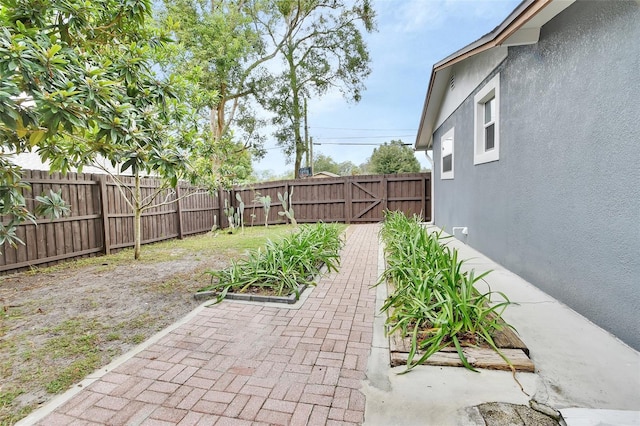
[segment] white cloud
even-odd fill
[[[393,31],[410,33],[415,32],[419,32],[427,28],[432,28],[441,26],[444,21],[445,15],[442,5],[443,1],[437,1],[412,0],[401,2],[399,7],[395,11],[392,26]]]

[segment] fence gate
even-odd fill
[[[420,214],[428,221],[430,217],[430,174],[406,174],[398,175],[353,176],[346,180],[346,209],[347,223],[370,222],[377,222],[382,221],[385,210],[400,210],[409,215],[414,214]]]
[[[381,220],[383,213],[386,208],[386,182],[382,177],[378,176],[359,178],[357,176],[346,181],[347,201],[346,206],[347,222],[377,222]]]

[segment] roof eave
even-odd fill
[[[433,122],[426,123],[426,119],[428,115],[435,116],[435,113],[430,114],[429,108],[437,74],[457,63],[461,62],[470,57],[502,44],[532,18],[554,0],[523,0],[506,19],[493,30],[480,38],[443,59],[433,66],[429,82],[429,85],[422,113],[418,132],[414,146],[416,151],[426,151],[432,147]],[[424,123],[429,124],[426,128]]]

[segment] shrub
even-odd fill
[[[217,302],[221,301],[230,290],[234,292],[245,292],[252,288],[258,288],[269,291],[278,296],[286,295],[294,293],[299,297],[299,285],[314,285],[314,277],[320,272],[320,268],[325,265],[329,271],[337,271],[340,262],[339,251],[342,246],[342,241],[340,237],[340,228],[334,224],[317,223],[313,225],[304,225],[295,233],[277,242],[268,241],[264,249],[251,251],[247,258],[235,262],[227,269],[207,272],[211,275],[212,284],[200,291],[218,291]]]
[[[507,363],[511,364],[495,345],[491,334],[502,327],[512,327],[502,321],[501,314],[510,302],[502,292],[488,291],[480,294],[473,285],[483,279],[489,272],[478,275],[473,272],[462,272],[463,261],[459,261],[457,250],[448,247],[441,232],[429,233],[422,225],[420,217],[407,218],[402,212],[386,212],[385,221],[381,229],[381,237],[384,242],[387,267],[379,283],[388,281],[394,288],[381,309],[388,312],[387,326],[389,335],[399,329],[403,336],[411,336],[411,347],[407,362],[407,371],[424,362],[433,354],[451,344],[455,347],[464,366],[475,371],[468,362],[462,350],[463,346],[476,345],[483,342],[498,352]],[[503,301],[491,303],[491,295],[500,295]],[[418,351],[424,352],[419,358],[415,359]]]

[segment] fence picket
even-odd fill
[[[227,191],[220,189],[216,194],[198,193],[176,201],[175,207],[171,204],[150,209],[143,213],[143,244],[211,231],[216,219],[218,227],[228,227],[228,222],[224,212],[224,200],[237,209],[239,203],[235,197],[237,192],[245,203],[245,226],[262,226],[265,222],[265,213],[262,204],[254,202],[256,192],[272,198],[271,208],[267,222],[271,224],[284,224],[288,219],[277,214],[283,207],[276,194],[294,191],[293,199],[289,199],[299,223],[322,221],[352,223],[381,221],[384,208],[401,209],[409,213],[422,213],[428,221],[431,209],[430,174],[412,174],[355,176],[335,178],[281,181],[260,183]],[[111,253],[115,250],[133,246],[133,212],[109,175],[71,174],[64,176],[37,171],[24,171],[24,180],[32,183],[32,196],[61,188],[63,197],[71,207],[71,216],[50,221],[39,217],[38,226],[28,223],[21,224],[16,233],[26,244],[15,249],[6,244],[0,248],[0,273],[38,265],[50,264],[72,258]],[[144,178],[142,184],[144,195],[151,194],[161,183],[156,179]],[[177,189],[174,199],[193,188],[184,185]],[[35,204],[28,193],[27,207],[32,210]],[[121,177],[129,185],[133,185],[133,178]],[[5,224],[8,218],[0,218]],[[162,192],[161,199],[168,193]]]

